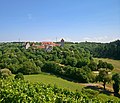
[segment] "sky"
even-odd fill
[[[108,42],[120,39],[120,0],[0,0],[0,42],[11,41],[60,41],[61,38],[64,38],[66,42],[67,41],[79,42],[83,41],[102,42]]]

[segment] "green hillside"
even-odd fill
[[[82,88],[86,87],[86,86],[80,83],[76,83],[74,82],[68,81],[59,77],[45,73],[41,73],[43,74],[31,75],[24,75],[25,79],[26,80],[27,80],[33,83],[38,82],[46,84],[55,85],[60,88],[65,89],[67,89],[74,92],[77,90],[80,91],[82,90]],[[117,101],[120,99],[116,97],[109,94],[100,93],[100,90],[98,94],[99,95],[96,95],[99,99],[101,101],[104,103],[104,101],[108,100],[112,100]],[[93,89],[91,89],[94,91],[97,91]]]
[[[31,82],[41,82],[45,84],[48,84],[55,85],[62,88],[68,89],[72,91],[77,91],[75,90],[82,91],[80,90],[84,87],[83,86],[77,83],[71,82],[56,76],[44,73],[45,74],[41,73],[43,74],[33,75],[24,75],[26,81],[27,80]]]

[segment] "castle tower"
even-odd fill
[[[60,42],[61,45],[59,46],[64,47],[64,39],[61,39],[61,44]]]

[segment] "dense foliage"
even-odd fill
[[[93,61],[93,59],[90,54],[90,51],[79,46],[74,44],[68,45],[70,44],[66,44],[65,47],[54,47],[52,51],[51,52],[47,52],[43,49],[35,49],[31,47],[29,49],[25,49],[24,44],[25,43],[0,43],[0,67],[1,69],[8,68],[14,74],[20,73],[27,74],[37,74],[41,72],[41,70],[42,68],[42,71],[47,72],[54,73],[55,75],[64,76],[71,79],[76,80],[80,82],[93,82],[94,78],[92,75],[91,71],[101,69],[99,68],[104,68],[112,70],[113,68],[113,66],[112,65],[102,61],[97,64]],[[40,45],[38,42],[37,45]]]
[[[20,72],[24,74],[36,74],[41,72],[41,67],[43,71],[50,72],[59,75],[65,76],[70,78],[79,80],[81,82],[87,82],[91,81],[89,79],[91,70],[89,70],[89,67],[85,67],[92,61],[92,58],[89,51],[79,47],[75,46],[56,47],[55,46],[51,52],[46,52],[42,49],[35,49],[33,48],[25,49],[23,43],[1,43],[0,46],[0,67],[1,69],[6,68],[10,69],[12,73],[16,74]],[[84,70],[79,68],[88,68],[87,72]],[[63,65],[66,67],[61,66],[59,65]],[[50,61],[51,63],[51,64],[49,63]],[[46,65],[49,64],[48,66]],[[53,62],[55,63],[52,63]]]
[[[97,103],[101,103],[101,101],[95,97],[89,98],[88,96],[84,95],[81,93],[68,91],[68,90],[58,88],[55,86],[46,85],[38,83],[33,84],[28,82],[26,82],[22,80],[16,80],[4,79],[0,79],[0,103],[90,103],[88,102]],[[115,102],[112,100],[108,100],[110,101],[106,101],[106,103],[111,103]],[[95,93],[93,91],[89,91],[94,95]],[[119,102],[120,102],[120,101],[116,101]]]
[[[24,79],[24,77],[22,73],[17,73],[19,74],[16,74],[14,78],[17,79],[25,80]]]
[[[119,92],[120,86],[119,88],[120,82],[120,74],[119,73],[115,73],[112,77],[112,80],[114,80],[113,86],[114,92],[118,94]]]
[[[77,44],[79,46],[90,51],[91,51],[91,53],[94,57],[107,58],[117,59],[120,60],[120,40],[118,40],[113,42],[107,43],[100,43],[86,42],[81,43]]]
[[[12,73],[16,73],[21,72],[24,74],[27,74],[40,73],[41,69],[39,65],[40,63],[38,62],[40,62],[38,58],[35,55],[34,51],[30,49],[31,50],[26,50],[22,44],[21,42],[21,44],[17,43],[1,43],[0,46],[0,67],[1,69],[6,68],[10,69]]]
[[[81,67],[83,68],[78,68],[69,66],[65,66],[63,65],[57,64],[54,62],[46,62],[43,67],[42,70],[42,71],[56,74],[62,76],[67,77],[73,80],[77,80],[77,81],[85,83],[89,82],[93,82],[94,76],[92,74],[91,69],[87,66]]]

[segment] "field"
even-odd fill
[[[116,60],[105,58],[95,58],[94,59],[97,63],[100,59],[101,60],[105,62],[107,62],[113,64],[114,68],[113,73],[120,73],[120,60]]]
[[[55,85],[53,84],[57,85],[57,87],[63,88],[67,89],[71,91],[76,91],[76,88],[79,92],[80,90],[81,92],[82,88],[86,87],[86,83],[85,85],[81,83],[77,83],[69,81],[66,80],[56,76],[45,73],[40,73],[42,74],[32,75],[24,75],[26,81],[27,80],[31,82],[42,82],[40,83]],[[112,99],[115,100],[120,100],[116,97],[110,95],[112,94],[103,93],[99,93],[98,96],[99,99],[104,102],[104,100]]]
[[[85,86],[80,85],[80,84],[68,81],[59,77],[56,77],[56,76],[45,73],[40,73],[42,74],[34,75],[27,75],[23,76],[25,77],[25,80],[27,80],[31,82],[41,82],[45,84],[49,84],[59,86],[57,87],[68,89],[72,91],[77,91],[75,90],[81,91],[81,89]]]

